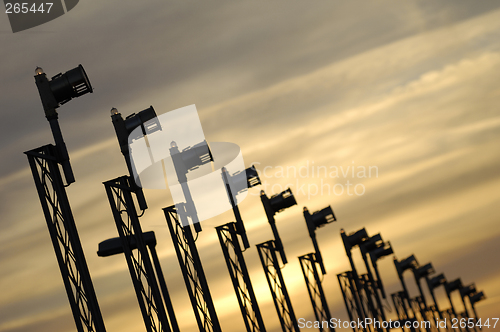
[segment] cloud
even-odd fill
[[[44,28],[50,31],[20,35],[9,51],[18,56],[15,60],[10,54],[2,65],[3,109],[23,112],[3,111],[6,123],[14,123],[1,134],[4,144],[0,150],[9,162],[2,168],[1,188],[2,232],[1,280],[13,286],[1,296],[0,307],[23,308],[14,318],[7,317],[2,329],[12,331],[29,329],[36,325],[54,332],[54,325],[64,314],[66,320],[61,330],[71,325],[61,280],[23,151],[51,138],[39,104],[33,87],[31,67],[43,62],[50,66],[45,69],[70,68],[82,60],[97,91],[60,109],[62,125],[77,179],[67,190],[108,329],[133,330],[143,327],[123,257],[99,258],[94,254],[100,241],[117,235],[101,182],[127,172],[109,120],[109,109],[115,105],[124,115],[153,105],[160,111],[196,103],[208,141],[230,141],[241,145],[246,162],[260,162],[259,170],[266,166],[303,166],[307,160],[321,166],[376,165],[380,171],[377,178],[353,179],[366,186],[365,196],[328,195],[309,197],[294,188],[299,205],[276,216],[290,263],[283,269],[298,316],[312,315],[296,258],[312,249],[299,208],[305,205],[312,211],[331,204],[340,221],[317,232],[323,253],[336,253],[334,259],[324,254],[328,273],[325,280],[330,305],[345,314],[334,275],[348,268],[338,233],[340,226],[351,232],[365,225],[370,234],[381,231],[402,257],[413,252],[423,261],[434,260],[437,267],[455,273],[447,262],[464,260],[457,272],[485,283],[488,292],[499,293],[493,281],[499,278],[487,254],[492,247],[477,244],[499,238],[495,225],[498,179],[498,100],[500,88],[495,75],[500,65],[498,37],[500,10],[462,21],[466,5],[444,6],[432,18],[428,17],[437,4],[413,7],[405,2],[403,14],[390,9],[393,3],[369,4],[357,16],[352,4],[321,3],[316,7],[297,2],[286,9],[278,2],[257,6],[247,3],[189,5],[177,3],[143,5],[131,1],[119,4],[131,10],[118,15],[115,2],[98,6],[82,3],[75,10]],[[233,220],[230,212],[207,222],[197,242],[223,326],[234,330],[243,328],[213,226]],[[141,221],[144,230],[155,229],[159,240],[158,248],[176,309],[184,328],[195,324],[161,209],[172,203],[166,192],[146,191],[150,207]],[[269,331],[278,325],[271,297],[254,247],[244,253]],[[272,238],[257,195],[250,195],[241,208],[252,245]],[[272,177],[267,179],[270,184],[319,184],[320,178],[296,179]],[[388,287],[397,288],[394,271],[387,269]],[[34,56],[22,50],[27,45],[44,50]],[[475,259],[481,263],[473,272],[466,267]],[[474,255],[465,255],[463,247],[478,248]],[[347,179],[322,179],[332,185]],[[407,15],[411,18],[406,26],[400,23]],[[332,20],[332,12],[340,18]]]

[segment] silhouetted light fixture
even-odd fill
[[[382,245],[383,245],[383,241],[381,237],[380,233],[369,238],[362,240],[364,241],[360,244],[360,248],[363,254],[367,254],[369,252],[378,248]]]
[[[253,165],[245,170],[247,179],[247,184],[248,188],[250,188],[261,184],[260,178],[254,165]]]
[[[341,235],[347,255],[350,256],[351,249],[356,246],[362,244],[363,242],[364,241],[368,239],[368,236],[366,231],[364,227],[361,229],[348,235],[347,236],[345,232],[342,228],[341,231]]]
[[[105,240],[99,243],[98,247],[98,251],[97,253],[99,257],[105,257],[118,254],[124,253],[124,251],[121,238],[117,237]],[[147,246],[156,246],[157,243],[155,235],[153,231],[149,231],[142,234],[144,242]],[[134,236],[132,237],[128,236],[127,239],[131,250],[137,249],[137,242]]]
[[[402,276],[403,272],[409,269],[414,269],[418,267],[418,262],[415,257],[416,256],[412,255],[408,257],[407,258],[400,261],[394,260],[394,262],[398,275]]]
[[[226,168],[222,166],[222,178],[225,184],[226,191],[234,213],[236,222],[236,231],[241,237],[245,249],[249,248],[250,246],[244,225],[237,203],[237,199],[236,198],[237,194],[245,191],[249,188],[259,185],[261,182],[255,167],[253,165],[242,172],[238,171],[232,175],[230,175]]]
[[[306,206],[303,209],[303,213],[311,240],[312,240],[315,251],[316,260],[320,266],[322,273],[326,275],[326,269],[325,269],[321,253],[318,246],[315,233],[316,229],[324,226],[337,220],[332,209],[330,205],[327,207],[322,209],[311,214],[310,213]]]
[[[125,158],[127,167],[132,181],[130,181],[137,196],[139,207],[143,210],[147,209],[147,204],[142,189],[136,184],[139,179],[134,177],[134,167],[131,160],[129,148],[129,136],[136,128],[140,127],[142,130],[132,137],[131,140],[141,138],[142,135],[146,135],[162,129],[154,109],[151,105],[150,107],[138,113],[134,113],[128,116],[124,120],[116,108],[111,108],[111,116],[115,131],[120,147],[121,151]]]
[[[60,73],[48,80],[42,68],[38,66],[35,70],[35,77],[44,108],[46,112],[50,112],[74,98],[81,96],[87,93],[92,93],[93,89],[82,65],[79,66],[68,71],[64,74]]]
[[[431,263],[429,263],[425,265],[414,269],[415,278],[418,280],[431,274],[435,272],[435,271]]]
[[[269,200],[269,204],[271,208],[274,212],[274,214],[282,211],[285,209],[297,204],[297,203],[293,194],[290,188],[288,188],[288,189],[278,194],[273,195]],[[262,190],[261,195],[263,192]]]
[[[204,141],[194,145],[194,146],[183,149],[181,153],[182,160],[188,171],[193,170],[197,168],[202,165],[206,164],[214,160],[206,140]],[[171,142],[175,144],[177,143]]]
[[[470,295],[474,293],[476,293],[476,289],[475,284],[471,284],[460,288],[460,294],[462,298],[463,298]]]
[[[313,232],[318,228],[322,227],[327,224],[331,223],[337,220],[331,207],[331,205],[321,210],[315,212],[311,215],[308,211],[306,207],[304,207],[304,215],[308,214],[311,217],[306,219],[307,225],[309,230]]]
[[[66,72],[65,74],[59,74],[53,77],[50,82],[50,88],[57,102],[61,105],[69,101],[73,98],[78,97],[87,93],[92,93],[93,91],[92,87],[84,70],[81,64],[79,66]]]
[[[391,245],[390,242],[386,242],[388,243],[383,243],[376,248],[370,251],[369,254],[371,259],[374,263],[379,259],[386,256],[393,254],[393,250]]]
[[[261,192],[261,200],[263,204],[265,212],[273,232],[275,239],[275,247],[277,251],[279,251],[283,264],[287,264],[287,261],[282,242],[279,235],[275,222],[274,215],[279,212],[283,211],[285,209],[297,204],[293,194],[290,188],[278,194],[276,194],[268,198],[263,189]]]
[[[45,115],[50,124],[58,153],[58,158],[57,162],[61,164],[68,185],[75,181],[69,160],[69,156],[66,148],[58,122],[58,116],[56,109],[61,105],[66,103],[72,99],[93,91],[92,86],[81,64],[79,66],[66,72],[65,74],[59,74],[55,76],[49,81],[41,67],[35,68],[35,80],[39,93],[45,113]]]
[[[260,179],[254,165],[246,169],[243,175],[239,172],[232,175],[226,174],[228,177],[231,184],[231,188],[235,189],[237,193],[243,192],[245,190],[248,188],[251,188],[261,184]],[[221,171],[228,172],[224,166]],[[233,193],[234,196],[236,193]]]
[[[454,291],[461,289],[463,286],[460,278],[459,278],[449,282],[447,281],[445,284],[445,289],[448,294]]]
[[[426,280],[428,280],[428,286],[431,291],[432,291],[436,288],[442,285],[445,285],[446,281],[444,274],[440,274],[436,276]]]
[[[478,302],[487,299],[482,291],[470,296],[470,301],[472,306],[474,306],[474,304]]]

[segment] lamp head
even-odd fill
[[[68,71],[64,74],[59,74],[53,77],[49,83],[50,85],[50,89],[58,104],[58,106],[66,103],[72,99],[88,93],[92,93],[93,91],[91,84],[82,65],[81,65]]]
[[[124,252],[122,241],[120,237],[110,238],[99,243],[97,253],[99,257],[105,257],[117,254],[120,254]],[[153,246],[153,248],[157,244],[155,235],[153,231],[150,231],[142,233],[142,237],[144,242],[147,246]],[[128,243],[131,250],[137,249],[137,242],[135,236],[127,236],[126,238]]]
[[[398,275],[402,276],[402,273],[408,269],[414,269],[418,267],[418,263],[414,255],[412,255],[401,261],[394,260],[394,264],[395,264]]]
[[[393,250],[391,245],[390,242],[385,243],[383,241],[378,247],[370,251],[369,252],[371,260],[373,265],[376,265],[376,261],[381,258],[389,255],[393,254]]]
[[[371,237],[364,239],[362,243],[360,245],[361,251],[365,254],[380,247],[382,245],[383,247],[383,241],[381,237],[380,233]]]
[[[130,135],[137,127],[141,127],[142,135],[146,135],[162,129],[154,109],[151,105],[150,107],[138,113],[137,114],[133,113],[126,117],[124,123],[127,134]],[[138,132],[138,136],[132,139],[141,137]]]
[[[254,165],[251,166],[245,170],[247,182],[248,189],[253,187],[261,184],[260,178]]]
[[[261,184],[260,179],[256,170],[254,166],[248,168],[243,172],[239,171],[235,173],[231,176],[225,167],[221,169],[226,175],[231,184],[231,187],[234,191],[239,193],[244,191],[249,188],[251,188],[260,184]]]
[[[458,289],[462,288],[462,283],[460,278],[459,278],[447,283],[446,281],[445,285],[445,289],[448,294],[456,290],[460,290]]]
[[[273,212],[276,213],[283,211],[285,209],[297,204],[297,203],[292,192],[290,188],[288,188],[288,189],[278,194],[272,196],[269,200],[269,204]]]
[[[417,268],[413,270],[414,272],[415,278],[418,280],[431,274],[435,272],[433,267],[431,263],[429,263],[425,265]]]
[[[446,279],[444,275],[445,274],[440,274],[436,276],[431,278],[432,279],[428,279],[428,286],[431,291],[440,286],[445,284],[446,283]]]
[[[368,238],[367,231],[366,233],[365,227],[361,229],[348,235],[347,236],[345,232],[342,228],[341,232],[341,236],[343,240],[346,251],[350,251],[352,247],[359,245]]]
[[[480,292],[473,294],[475,295],[470,296],[470,300],[472,306],[473,305],[478,302],[487,299],[482,291]]]
[[[476,293],[476,291],[475,284],[471,284],[460,288],[460,294],[463,299],[465,296],[469,296],[474,293]]]
[[[37,66],[35,70],[35,75],[40,75],[44,74],[44,72],[42,68]]]
[[[331,206],[329,206],[321,210],[314,212],[311,216],[311,220],[315,228],[318,228],[330,223],[336,221],[336,218],[332,209]]]
[[[188,170],[192,170],[197,168],[202,165],[206,164],[214,160],[209,147],[205,139],[204,141],[194,145],[183,150],[181,154],[182,160],[184,164]]]

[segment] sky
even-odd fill
[[[350,269],[340,237],[340,228],[349,233],[365,227],[369,235],[380,233],[385,241],[390,241],[398,260],[414,254],[422,265],[431,261],[437,273],[444,273],[449,281],[460,277],[465,285],[473,282],[488,298],[476,305],[480,318],[495,318],[500,316],[500,229],[498,225],[500,200],[500,111],[500,2],[489,0],[477,2],[463,0],[443,1],[386,0],[372,1],[164,1],[139,2],[110,0],[102,3],[82,1],[68,13],[48,23],[13,34],[6,15],[0,15],[0,109],[1,115],[0,218],[0,332],[45,331],[67,332],[76,330],[24,151],[53,142],[33,78],[37,65],[43,68],[49,78],[82,63],[95,91],[58,108],[59,119],[77,181],[67,190],[107,331],[145,331],[124,256],[97,257],[97,243],[118,235],[102,183],[127,173],[110,118],[110,108],[115,107],[125,116],[153,105],[158,114],[195,104],[207,142],[229,142],[239,144],[246,166],[255,165],[264,184],[251,190],[240,206],[251,246],[244,254],[267,330],[279,332],[279,324],[255,245],[273,238],[258,195],[262,189],[270,196],[290,187],[299,204],[276,215],[277,224],[289,262],[282,270],[297,318],[314,319],[297,257],[313,251],[301,208],[315,211],[331,205],[338,221],[316,231],[327,271],[323,283],[332,318],[348,319],[336,275]],[[142,229],[155,231],[158,241],[157,248],[181,331],[196,331],[196,324],[162,210],[174,203],[168,190],[144,190],[149,208],[141,219]],[[197,243],[223,331],[240,332],[244,327],[214,227],[235,220],[230,211],[205,221]],[[381,276],[388,294],[402,290],[391,257],[379,261]],[[442,309],[449,306],[441,289],[437,300]],[[418,295],[413,281],[406,276],[411,296]],[[359,250],[354,251],[356,265],[362,272]]]

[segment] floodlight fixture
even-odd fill
[[[186,148],[182,150],[181,155],[183,162],[189,172],[190,171],[196,169],[200,166],[214,161],[212,154],[206,140],[195,145]]]
[[[331,206],[327,207],[317,211],[312,214],[310,214],[306,206],[303,209],[303,213],[306,220],[306,223],[310,234],[313,234],[317,228],[323,227],[325,225],[337,221]]]
[[[278,194],[276,194],[268,198],[264,191],[265,190],[261,190],[261,200],[269,223],[273,232],[275,240],[275,247],[277,251],[279,251],[283,264],[287,264],[287,261],[282,242],[279,235],[275,222],[274,215],[292,206],[297,204],[294,196],[290,188],[289,188],[284,191]]]
[[[383,241],[381,236],[380,233],[365,239],[363,241],[359,246],[361,251],[363,255],[365,255],[369,252],[378,248],[382,245],[383,247]]]
[[[471,284],[460,288],[460,294],[462,298],[466,298],[464,297],[469,296],[472,294],[476,293],[476,289],[475,284]]]
[[[429,275],[435,272],[434,267],[433,269],[432,263],[429,263],[425,265],[417,268],[413,270],[416,280],[420,280],[420,279]]]
[[[227,171],[226,167],[222,167],[222,176],[228,196],[230,202],[235,216],[236,224],[236,232],[241,236],[244,248],[246,249],[250,247],[250,246],[243,221],[241,217],[237,203],[236,195],[247,190],[247,189],[261,184],[261,182],[255,167],[252,165],[243,172],[239,171],[231,175]]]
[[[269,199],[269,205],[274,214],[278,213],[292,206],[297,204],[297,203],[293,194],[290,188],[289,188],[284,191],[278,194],[273,195]],[[261,196],[263,192],[262,190],[261,194]]]
[[[382,243],[376,248],[370,251],[369,252],[370,257],[373,264],[376,264],[376,261],[381,258],[390,255],[394,253],[391,245],[390,242],[386,242],[388,243]]]
[[[251,188],[256,186],[262,184],[259,176],[257,171],[255,167],[255,165],[253,165],[251,166],[244,171],[246,172],[247,184],[248,188]]]
[[[482,291],[477,293],[476,293],[470,296],[470,302],[473,307],[474,305],[474,304],[478,302],[486,299],[486,297]]]
[[[37,86],[46,117],[50,124],[58,154],[57,156],[57,162],[61,164],[65,177],[66,181],[68,185],[75,181],[72,169],[69,160],[69,155],[63,139],[61,130],[58,123],[58,115],[55,109],[66,103],[72,99],[83,95],[87,93],[92,93],[93,89],[82,65],[79,66],[66,72],[65,74],[59,74],[48,80],[45,73],[41,67],[35,68],[35,82]]]
[[[429,279],[427,279],[428,286],[430,291],[433,292],[434,289],[442,285],[445,285],[446,283],[446,279],[443,273]]]
[[[53,77],[50,82],[50,88],[55,98],[59,105],[65,104],[73,98],[78,97],[87,93],[92,93],[93,91],[92,87],[89,81],[85,71],[81,64],[79,66],[66,72],[65,74],[59,74]]]
[[[35,70],[35,79],[46,114],[47,117],[54,116],[55,109],[71,100],[72,99],[83,95],[87,93],[92,93],[93,89],[82,65],[80,64],[79,66],[68,71],[64,74],[60,73],[48,80],[42,68],[38,66]]]
[[[181,187],[185,200],[185,207],[191,217],[194,228],[197,233],[202,231],[201,225],[199,221],[196,209],[188,184],[187,176],[188,172],[213,161],[213,156],[205,139],[203,141],[192,146],[190,146],[180,151],[176,141],[171,141],[169,151],[178,181]]]
[[[463,287],[462,284],[461,280],[462,279],[458,278],[452,281],[447,281],[445,284],[445,289],[448,294],[454,291],[459,290]]]
[[[311,214],[307,208],[308,207],[303,207],[303,213],[310,236],[315,250],[316,256],[316,260],[319,264],[323,274],[326,274],[326,269],[325,269],[321,253],[318,246],[315,233],[316,229],[324,226],[337,220],[332,209],[330,205],[327,207],[322,209]]]
[[[351,255],[351,249],[356,246],[361,244],[366,240],[369,238],[365,228],[361,229],[348,235],[347,236],[344,230],[345,229],[341,229],[341,235],[347,255],[348,255],[349,258]]]
[[[99,243],[97,255],[100,257],[105,257],[114,255],[124,253],[124,251],[120,237],[110,238]],[[150,231],[142,233],[144,243],[148,246],[154,247],[157,243],[155,235],[153,231]],[[137,249],[137,242],[134,236],[127,236],[127,240],[129,244],[131,250]]]
[[[398,274],[401,278],[404,271],[408,270],[409,269],[416,269],[419,265],[417,260],[413,254],[405,259],[399,261],[396,259],[394,259],[394,263]]]
[[[233,193],[233,195],[244,191],[248,189],[256,186],[261,184],[260,178],[254,165],[244,170],[244,173],[239,171],[231,175],[227,171],[224,166],[221,171],[226,172],[226,175],[230,181],[231,187],[237,193]]]
[[[124,119],[116,108],[111,108],[111,116],[115,131],[120,147],[121,152],[124,156],[131,180],[131,186],[136,194],[140,209],[143,210],[147,209],[147,204],[141,187],[136,183],[140,180],[134,176],[134,166],[131,159],[130,154],[129,144],[131,140],[138,139],[143,135],[145,136],[161,129],[161,126],[154,109],[151,105],[150,107],[138,113],[133,113]],[[138,126],[142,130],[137,132],[133,137],[130,136]]]

